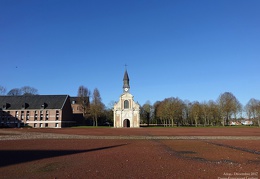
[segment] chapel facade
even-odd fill
[[[134,101],[134,97],[130,92],[129,78],[127,70],[125,70],[123,81],[123,93],[120,97],[118,102],[116,103],[115,103],[113,111],[114,111],[114,127],[117,128],[129,127],[132,128],[139,128],[140,126],[140,105]]]

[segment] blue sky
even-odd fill
[[[98,88],[105,105],[118,100],[122,90],[124,70],[126,63],[130,79],[131,92],[142,106],[149,99],[151,103],[169,97],[178,97],[184,100],[199,101],[216,100],[222,92],[232,92],[244,106],[252,97],[260,100],[260,85],[259,81],[260,73],[260,1],[256,0],[183,0],[179,1],[169,0],[133,0],[129,1],[115,0],[97,0],[93,1],[81,0],[0,0],[0,49],[1,77],[0,84],[9,90],[27,85],[38,89],[39,94],[68,94],[76,97],[79,85],[83,85],[92,90]]]

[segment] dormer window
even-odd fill
[[[8,103],[7,103],[3,105],[3,109],[5,110],[9,108],[11,105]]]
[[[23,105],[22,103],[22,109],[26,109],[30,106],[29,105],[28,103],[24,103]]]
[[[41,109],[45,109],[47,107],[47,103],[43,103],[41,106]]]

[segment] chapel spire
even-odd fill
[[[123,88],[124,92],[126,92],[130,89],[129,80],[130,82],[129,78],[128,73],[126,68],[125,71],[123,81]]]

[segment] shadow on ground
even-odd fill
[[[0,163],[0,167],[3,167],[16,164],[38,160],[42,159],[55,157],[69,155],[81,153],[98,151],[101,150],[105,150],[122,146],[126,145],[128,144],[119,144],[121,145],[116,145],[104,147],[97,148],[84,150],[0,150],[1,158]]]

